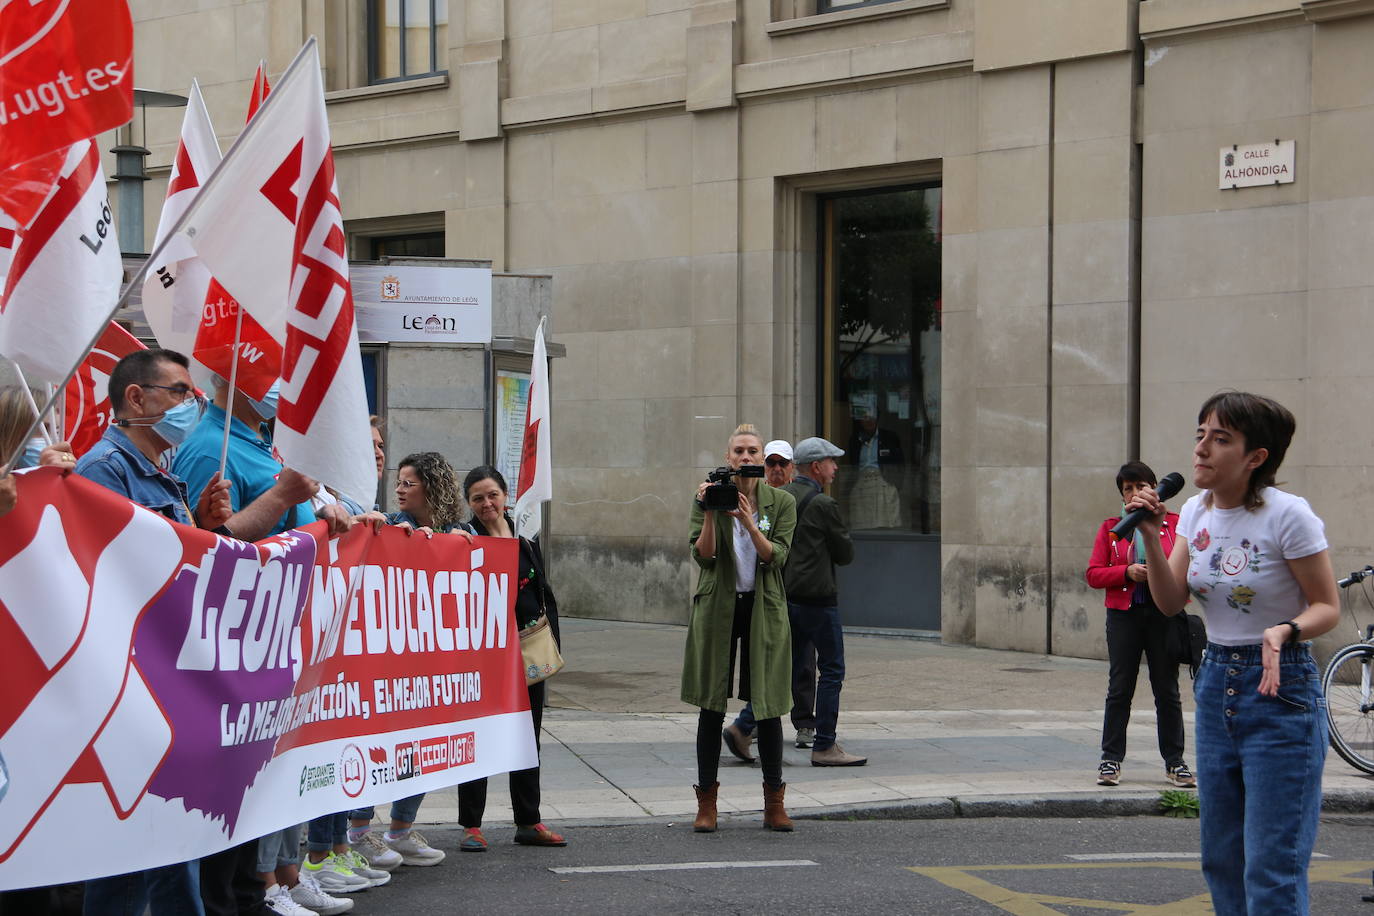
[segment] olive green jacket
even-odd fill
[[[795,501],[790,494],[759,481],[756,493],[760,529],[774,547],[770,563],[760,563],[756,571],[755,592],[750,638],[750,698],[756,720],[770,719],[788,713],[792,706],[791,683],[791,633],[782,574],[796,523]],[[725,513],[713,513],[716,533],[716,557],[701,557],[694,544],[703,527],[704,510],[693,503],[690,530],[691,555],[700,568],[685,648],[680,699],[694,706],[724,713],[729,692],[731,636],[736,598],[736,576],[733,546],[733,519]]]

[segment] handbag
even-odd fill
[[[1188,666],[1191,678],[1196,678],[1207,642],[1207,635],[1205,625],[1201,617],[1181,611],[1171,619],[1171,654],[1178,664]]]
[[[535,625],[520,631],[520,645],[525,667],[526,683],[529,687],[540,682],[557,673],[564,664],[546,614],[542,614]]]

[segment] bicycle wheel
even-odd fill
[[[1346,762],[1365,773],[1374,774],[1374,645],[1361,643],[1347,646],[1337,651],[1329,661],[1323,675],[1322,686],[1327,703],[1331,745]]]

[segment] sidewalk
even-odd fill
[[[1106,788],[1095,785],[1107,674],[1106,662],[951,646],[909,638],[848,635],[839,737],[849,751],[870,757],[863,768],[814,768],[808,750],[794,749],[792,725],[784,721],[786,805],[793,816],[843,816],[942,817],[1026,813],[1083,816],[1157,811],[1158,792],[1169,788],[1155,742],[1153,702],[1143,663],[1120,787]],[[542,743],[543,817],[550,822],[604,824],[649,817],[675,819],[694,814],[696,710],[677,699],[685,627],[568,619],[562,621],[564,671],[551,680]],[[760,769],[735,759],[722,747],[720,812],[757,814],[762,806]],[[1374,809],[1374,779],[1358,773],[1333,752],[1328,755],[1324,781],[1327,807]],[[457,788],[429,794],[420,812],[421,822],[451,824],[457,819]],[[511,821],[503,777],[495,778],[485,822],[494,827]],[[1188,734],[1188,761],[1193,764],[1191,683],[1184,669],[1181,680]]]

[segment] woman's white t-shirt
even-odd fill
[[[740,519],[732,518],[733,526],[733,548],[736,564],[736,592],[746,592],[755,590],[756,569],[758,562],[757,549],[748,530]],[[758,513],[754,512],[754,522],[758,524]]]
[[[1205,506],[1206,491],[1188,499],[1180,513],[1176,534],[1189,550],[1188,589],[1204,611],[1209,641],[1222,645],[1247,645],[1261,643],[1263,631],[1301,613],[1308,605],[1285,561],[1311,556],[1327,548],[1323,524],[1303,498],[1270,487],[1262,490],[1263,505],[1254,510],[1209,508]]]

